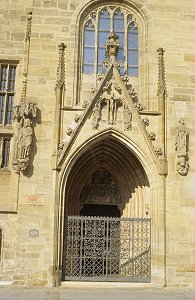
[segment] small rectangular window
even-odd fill
[[[5,168],[8,167],[9,163],[10,146],[10,139],[8,138],[1,137],[0,142],[0,152],[1,150],[0,157],[1,161],[0,162],[0,166],[1,168]]]
[[[0,126],[2,126],[11,125],[12,121],[13,99],[14,101],[15,87],[16,67],[16,65],[7,63],[8,64],[4,63],[0,64]]]

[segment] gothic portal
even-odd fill
[[[195,189],[195,149],[194,128],[195,102],[194,89],[195,85],[194,70],[194,27],[193,0],[167,1],[147,0],[53,0],[47,1],[1,0],[0,37],[0,283],[30,286],[58,286],[67,280],[80,280],[144,282],[156,286],[193,286],[195,258],[194,252],[195,223],[194,209]]]

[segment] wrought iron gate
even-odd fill
[[[95,217],[69,216],[66,220],[66,235],[64,251],[63,268],[63,280],[70,280],[109,281],[123,281],[146,282],[150,282],[151,272],[150,230],[150,219],[111,218],[105,217]]]

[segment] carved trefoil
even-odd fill
[[[179,125],[177,129],[176,134],[175,149],[177,152],[178,161],[177,162],[177,171],[181,176],[187,175],[189,167],[188,158],[188,132],[187,128],[183,119],[182,119],[180,120],[179,121]]]
[[[36,117],[36,105],[32,103],[24,102],[19,105],[15,106],[13,110],[13,121],[14,119],[13,126],[14,128],[13,145],[12,166],[14,170],[18,173],[26,171],[29,166],[31,151],[32,140],[33,132],[33,125],[31,120]]]

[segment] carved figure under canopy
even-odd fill
[[[14,119],[13,126],[14,130],[13,143],[13,147],[12,166],[15,171],[19,174],[21,170],[23,172],[28,168],[30,159],[30,150],[32,142],[33,128],[31,121],[32,118],[36,117],[36,105],[33,103],[25,102],[21,102],[20,105],[15,106],[13,110],[14,110],[14,114],[13,119]]]

